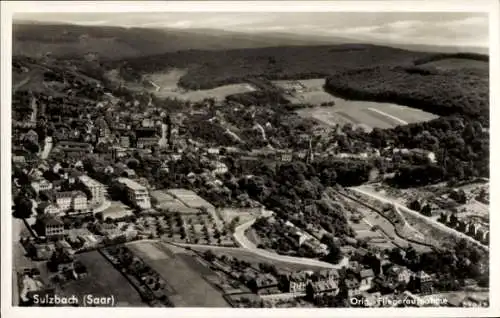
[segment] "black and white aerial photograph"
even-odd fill
[[[65,307],[330,308],[490,308],[490,21],[488,12],[329,11],[305,12],[201,12],[100,12],[98,4],[93,12],[15,12],[12,17],[10,106],[2,104],[2,117],[10,115],[8,164],[2,161],[2,218],[10,228],[7,254],[9,277],[1,280],[11,285],[12,307]]]

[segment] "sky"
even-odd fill
[[[308,12],[254,13],[208,12],[132,13],[35,13],[15,14],[15,20],[31,20],[45,22],[63,22],[84,25],[119,26],[128,27],[161,28],[194,29],[213,29],[251,33],[274,32],[280,32],[304,35],[316,35],[338,37],[346,37],[369,41],[382,41],[405,44],[420,44],[431,45],[488,47],[488,17],[487,13],[441,12],[331,12],[312,13]]]

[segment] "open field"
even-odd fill
[[[336,101],[336,98],[330,94],[324,91],[323,86],[326,80],[322,79],[311,79],[307,80],[290,81],[284,80],[272,81],[275,85],[282,88],[289,93],[285,96],[291,103],[305,103],[315,105],[320,105],[321,103],[334,102]]]
[[[245,83],[225,85],[210,89],[194,90],[188,90],[178,87],[177,82],[178,84],[179,79],[187,73],[187,70],[181,69],[171,69],[167,71],[159,73],[154,73],[147,75],[144,79],[144,83],[147,88],[158,97],[165,98],[167,97],[188,100],[195,102],[200,101],[206,98],[214,98],[217,100],[224,100],[226,96],[234,94],[249,92],[256,90],[252,85]]]
[[[158,209],[176,212],[183,214],[187,213],[188,214],[196,214],[200,210],[188,206],[184,203],[165,191],[166,190],[156,190],[151,192],[151,196],[154,201],[156,201],[155,205]]]
[[[144,305],[139,294],[123,275],[118,271],[97,251],[93,251],[86,253],[80,254],[76,257],[87,267],[88,273],[88,277],[78,280],[74,280],[64,284],[60,291],[58,291],[60,295],[72,296],[73,295],[85,295],[90,294],[94,296],[101,296],[105,297],[111,295],[115,296],[116,306],[122,306],[131,307]]]
[[[194,192],[190,190],[182,189],[167,189],[166,192],[183,203],[189,207],[194,208],[205,208],[209,210],[214,209],[214,206],[202,198]]]
[[[204,276],[216,275],[211,270],[200,263],[191,255],[179,249],[172,249],[168,246],[160,242],[137,242],[126,245],[152,268],[167,282],[172,292],[168,297],[176,307],[227,307],[229,306],[220,293],[205,280]],[[162,250],[164,257],[158,258],[157,252]],[[152,249],[151,245],[155,246]]]
[[[325,79],[313,79],[296,81],[302,85],[301,92],[294,93],[295,102],[309,103],[319,106],[320,103],[333,101],[335,106],[305,108],[297,111],[298,114],[304,117],[311,117],[329,125],[345,124],[350,123],[368,130],[375,128],[389,128],[410,123],[432,120],[438,116],[417,109],[399,105],[387,103],[348,100],[333,96],[323,90]],[[276,81],[278,85],[287,89],[292,85],[293,86],[294,81]],[[294,87],[301,87],[297,83]]]

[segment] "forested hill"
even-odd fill
[[[33,23],[23,21],[13,24],[13,54],[31,57],[41,57],[48,53],[57,58],[80,58],[89,53],[94,53],[104,60],[124,59],[136,57],[142,57],[170,52],[183,51],[192,49],[205,50],[223,50],[241,48],[253,48],[273,46],[281,46],[322,45],[346,42],[342,38],[309,38],[277,34],[250,34],[216,30],[195,30],[140,28],[129,28],[109,26],[87,26],[67,24],[55,24]]]
[[[207,89],[226,84],[244,81],[248,77],[264,77],[268,79],[291,79],[324,77],[338,72],[380,65],[394,66],[401,65],[412,65],[415,60],[429,57],[435,53],[417,52],[383,46],[363,44],[338,44],[340,45],[317,46],[290,46],[214,51],[193,50],[167,53],[160,55],[130,59],[107,63],[107,67],[114,68],[122,67],[126,69],[126,74],[130,76],[135,74],[138,79],[140,75],[175,68],[184,68],[188,70],[187,74],[182,77],[179,84],[187,89]]]
[[[460,115],[479,120],[483,126],[489,126],[489,81],[487,68],[483,69],[465,67],[461,68],[443,69],[433,66],[418,65],[410,67],[391,67],[383,66],[343,72],[328,77],[325,88],[332,93],[350,99],[389,102],[410,106],[416,108],[442,116],[453,115]]]

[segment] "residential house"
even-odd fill
[[[59,206],[60,210],[64,212],[69,210],[71,208],[73,193],[72,191],[65,191],[63,192],[56,192],[54,195],[56,203]]]
[[[339,292],[339,288],[337,282],[333,281],[320,281],[314,282],[310,281],[308,284],[307,288],[307,292],[306,292],[310,299],[311,298],[316,298],[320,296],[327,295],[336,296]]]
[[[295,272],[288,276],[289,293],[305,293],[307,285],[307,284],[310,279],[311,274],[309,272],[303,271],[298,271],[300,272]]]
[[[337,283],[339,282],[340,276],[338,270],[334,269],[323,269],[313,273],[312,277],[311,275],[311,280],[314,282],[319,282],[323,281],[324,282],[329,281],[333,281]]]
[[[264,274],[260,274],[252,280],[250,281],[249,286],[253,291],[259,294],[268,292],[272,290],[277,290],[278,288],[278,280],[272,275],[268,273]]]
[[[124,148],[129,148],[130,146],[130,137],[128,136],[120,136],[120,146]]]
[[[219,155],[220,153],[220,149],[218,148],[208,148],[207,150],[207,154],[214,155]]]
[[[41,191],[45,191],[53,189],[53,187],[52,183],[45,179],[40,179],[42,180],[35,181],[31,183],[31,186],[33,189],[37,194]]]
[[[57,271],[60,272],[73,271],[74,269],[74,257],[69,254],[65,251],[56,251],[57,255],[57,261],[56,259],[57,265]]]
[[[396,285],[401,284],[408,284],[413,274],[414,273],[405,267],[397,265],[392,265],[386,272],[387,281],[392,284]]]
[[[370,290],[368,289],[372,288],[372,281],[375,276],[373,270],[371,269],[364,269],[362,270],[361,270],[359,275],[360,277],[360,290],[363,291]]]
[[[429,294],[433,292],[433,278],[429,275],[423,271],[420,271],[414,275],[414,279],[416,280],[416,284],[417,288],[421,293],[425,294]]]
[[[293,154],[291,153],[283,153],[282,155],[281,153],[280,160],[283,162],[291,162],[293,158]]]
[[[44,215],[39,217],[35,225],[35,228],[38,234],[38,235],[47,237],[48,238],[59,238],[65,235],[64,223],[60,219],[54,216]]]
[[[212,172],[216,175],[224,174],[229,171],[227,165],[221,162],[216,162],[214,166],[214,168]]]
[[[354,277],[350,277],[352,278],[348,278],[344,279],[343,283],[345,290],[346,288],[348,298],[357,296],[361,294],[360,285],[360,283],[358,279]]]
[[[81,213],[86,212],[88,211],[87,196],[81,191],[74,191],[72,197],[72,204],[71,209],[76,213]]]

